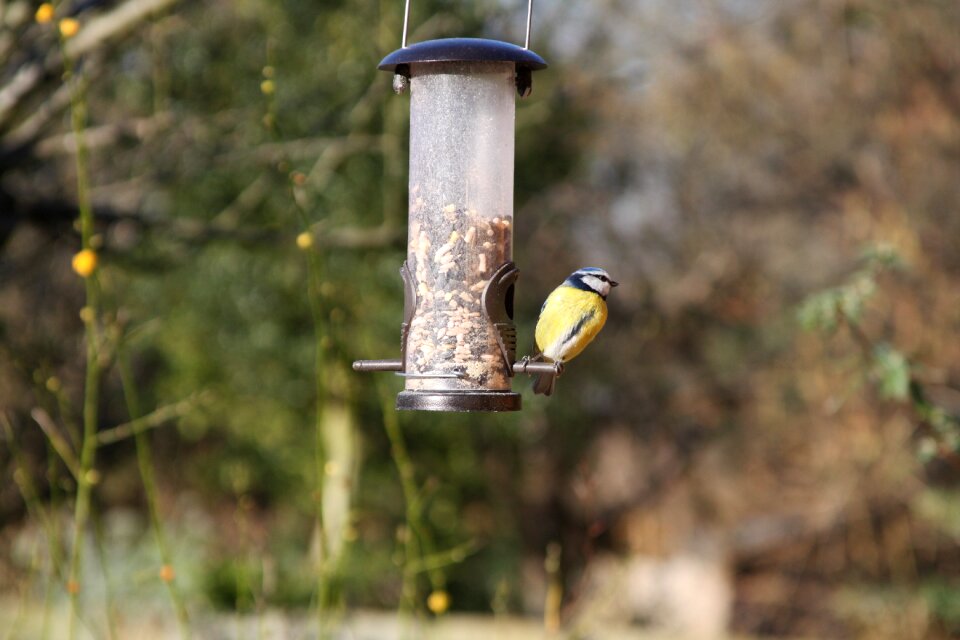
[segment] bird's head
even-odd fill
[[[612,287],[618,286],[618,283],[612,280],[609,275],[604,269],[593,267],[586,267],[577,270],[566,279],[564,283],[565,285],[574,287],[582,290],[593,291],[605,299],[609,293]]]

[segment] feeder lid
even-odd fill
[[[486,61],[515,62],[518,68],[525,68],[535,70],[546,68],[547,64],[540,56],[532,51],[513,44],[495,40],[475,38],[450,38],[424,41],[396,50],[384,58],[378,66],[379,70],[396,71],[397,66],[415,63],[444,62],[477,62]]]

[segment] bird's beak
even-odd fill
[[[610,279],[609,283],[611,287],[615,287],[619,285],[619,283],[611,280]]]

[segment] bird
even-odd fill
[[[608,314],[606,300],[611,288],[618,285],[603,268],[585,267],[577,270],[564,280],[562,284],[551,292],[543,304],[535,331],[535,340],[539,354],[537,358],[556,363],[560,366],[577,356],[595,337],[605,324]],[[551,395],[554,389],[556,375],[547,373],[538,375],[533,388],[536,394]]]

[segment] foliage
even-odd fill
[[[462,610],[538,613],[571,629],[591,629],[591,600],[605,600],[605,561],[615,556],[643,582],[642,567],[710,566],[729,589],[718,624],[748,633],[876,638],[884,620],[899,619],[898,638],[947,635],[956,625],[948,564],[960,556],[949,508],[924,511],[936,489],[952,505],[959,448],[957,311],[960,184],[957,7],[935,2],[675,3],[661,10],[618,0],[539,7],[533,47],[552,63],[517,110],[516,257],[522,272],[516,299],[521,351],[532,343],[532,327],[544,295],[578,265],[606,266],[622,284],[610,297],[610,321],[595,343],[567,369],[550,401],[524,393],[525,411],[515,415],[396,414],[389,408],[399,380],[351,373],[351,360],[395,354],[402,297],[398,275],[405,235],[407,98],[394,96],[376,62],[398,45],[403,3],[298,0],[189,3],[60,3],[45,23],[23,2],[0,3],[0,408],[3,422],[0,495],[0,536],[6,539],[41,528],[49,542],[35,562],[0,553],[0,588],[54,599],[65,596],[69,541],[55,536],[76,503],[87,364],[101,368],[95,438],[116,437],[88,457],[92,522],[132,506],[172,557],[148,556],[143,584],[180,586],[191,614],[209,605],[259,613],[272,606],[335,611],[365,607],[398,608],[424,616]],[[418,2],[410,40],[467,34],[519,39],[522,9],[505,3]],[[113,25],[127,5],[155,8],[83,50],[94,25]],[[623,620],[655,620],[672,607],[631,602]],[[74,227],[87,176],[94,227],[85,235]],[[685,591],[681,611],[706,611],[706,587]],[[215,532],[178,545],[185,524],[197,521]],[[76,52],[78,83],[63,84],[64,53]],[[79,592],[97,622],[109,614],[99,598]],[[89,285],[99,297],[93,319],[80,320]],[[57,25],[64,16],[77,21],[77,33],[63,42]],[[922,593],[927,608],[919,618],[907,593]],[[330,510],[333,496],[347,496],[347,513]],[[115,590],[134,599],[141,585],[124,583]],[[86,554],[84,581],[97,568],[96,555]],[[827,606],[854,597],[864,606]]]

